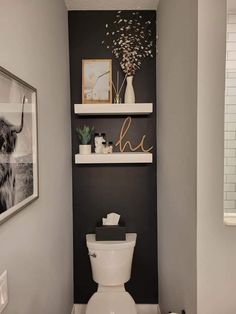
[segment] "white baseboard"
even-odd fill
[[[137,304],[137,306],[138,314],[161,314],[160,310],[159,305],[153,304]],[[86,306],[85,304],[75,304],[73,310],[72,309],[72,314],[85,314]]]
[[[160,312],[159,305],[155,304],[137,304],[137,306],[138,314],[160,314]]]
[[[74,307],[75,309],[74,314],[85,314],[86,306],[85,304],[75,304]]]

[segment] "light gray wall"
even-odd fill
[[[71,162],[69,84],[67,14],[63,0],[0,0],[0,65],[6,68],[38,89],[39,153],[40,185],[40,198],[8,221],[0,226],[0,273],[7,268],[9,277],[9,304],[4,314],[67,314],[71,313],[73,298],[72,265],[72,208],[71,185]]]
[[[224,121],[224,79],[225,67],[224,63],[225,57],[226,11],[226,0],[199,0],[199,52],[198,61],[199,65],[198,72],[198,146],[198,233],[197,237],[198,247],[197,263],[198,267],[198,314],[229,314],[236,313],[236,303],[235,299],[236,283],[236,227],[228,227],[223,225],[223,151]]]
[[[160,306],[163,314],[173,311],[179,312],[183,309],[192,314],[196,314],[196,206],[197,123],[197,1],[193,0],[161,0],[158,8],[159,44],[158,63],[157,67],[158,77],[158,113],[157,117],[158,123],[157,133],[158,137],[158,169],[157,173],[158,199],[159,256],[159,294]]]

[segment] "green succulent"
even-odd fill
[[[90,143],[93,133],[94,129],[94,126],[90,127],[85,125],[83,127],[77,128],[76,129],[77,134],[80,142],[81,142],[82,145],[86,145]]]

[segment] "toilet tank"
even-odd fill
[[[129,281],[131,274],[131,270],[134,247],[135,247],[137,234],[133,233],[126,233],[126,241],[95,241],[95,234],[90,234],[86,235],[86,241],[90,257],[90,260],[92,269],[92,273],[94,281],[100,285],[107,286],[112,286],[121,285]]]

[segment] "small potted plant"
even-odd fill
[[[83,155],[90,154],[91,154],[91,139],[93,134],[94,128],[95,127],[91,127],[84,125],[83,127],[77,128],[76,129],[77,134],[80,142],[81,143],[79,146],[79,153]]]

